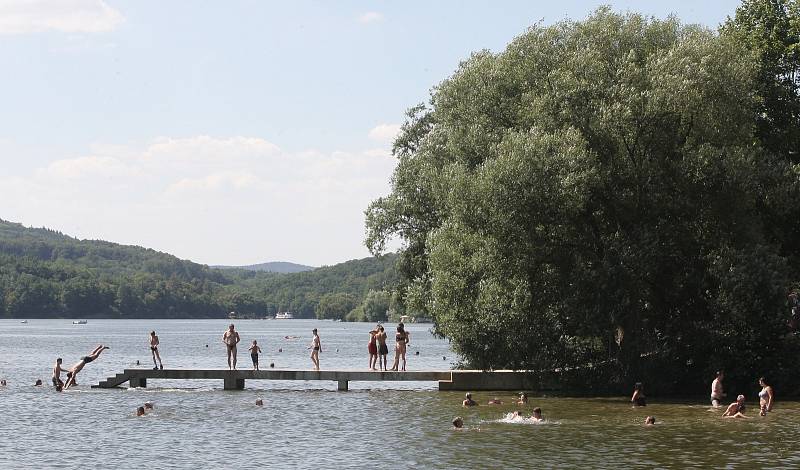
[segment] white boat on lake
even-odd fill
[[[275,315],[275,319],[294,319],[293,314],[289,312],[280,312]]]
[[[75,320],[71,323],[74,325],[83,325],[88,323],[88,321],[86,320]]]

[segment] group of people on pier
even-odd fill
[[[392,369],[388,369],[387,360],[388,351],[387,340],[388,336],[383,326],[379,324],[372,330],[369,333],[368,351],[369,355],[369,369],[373,370],[392,371],[398,371],[398,365],[401,371],[406,371],[406,358],[407,346],[410,341],[410,334],[406,330],[402,321],[397,327],[395,337],[395,356]],[[379,369],[374,368],[377,362]],[[400,361],[402,361],[402,365],[400,367]]]

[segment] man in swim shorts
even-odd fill
[[[76,376],[85,366],[87,364],[97,359],[104,350],[110,348],[103,345],[98,345],[89,355],[82,357],[80,361],[71,367],[67,372],[67,381],[63,388],[66,389],[74,385],[75,385]]]
[[[240,340],[239,333],[234,330],[234,324],[230,324],[228,329],[224,334],[222,340],[227,349],[227,358],[229,369],[236,370],[237,356],[237,345]]]
[[[154,370],[163,369],[163,364],[160,355],[158,347],[160,343],[155,331],[151,331],[149,340],[150,344],[150,348],[153,359],[154,365]],[[158,363],[156,363],[156,358],[158,359]]]
[[[61,391],[64,386],[64,382],[60,379],[60,375],[63,370],[61,366],[62,364],[62,358],[57,358],[56,362],[53,368],[52,378],[52,382],[54,386],[57,391]]]

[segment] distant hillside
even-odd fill
[[[362,304],[371,291],[390,291],[396,283],[395,255],[351,261],[331,266],[287,274],[243,269],[215,269],[150,249],[94,240],[80,240],[50,229],[25,227],[19,224],[0,220],[0,317],[27,318],[63,317],[68,318],[223,318],[233,311],[241,315],[259,317],[281,311],[293,311],[297,317],[342,317],[342,309],[352,309]],[[295,266],[291,263],[264,263]]]
[[[288,262],[267,262],[265,263],[243,266],[212,266],[213,268],[222,269],[239,269],[260,272],[285,273],[295,273],[315,270],[315,267],[309,266]]]

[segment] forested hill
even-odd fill
[[[372,290],[391,289],[395,280],[394,255],[352,261],[306,273],[282,274],[236,269],[215,269],[150,249],[92,240],[80,240],[49,229],[27,227],[0,219],[0,317],[28,318],[64,317],[75,318],[222,318],[232,311],[240,315],[259,317],[279,311],[291,310],[299,317],[325,316],[342,319],[339,310],[320,310],[335,299],[347,299],[339,308],[358,308]]]
[[[292,273],[308,271],[316,269],[315,267],[288,262],[267,262],[263,263],[243,266],[212,266],[213,268],[226,269],[241,269],[262,272],[285,273]]]

